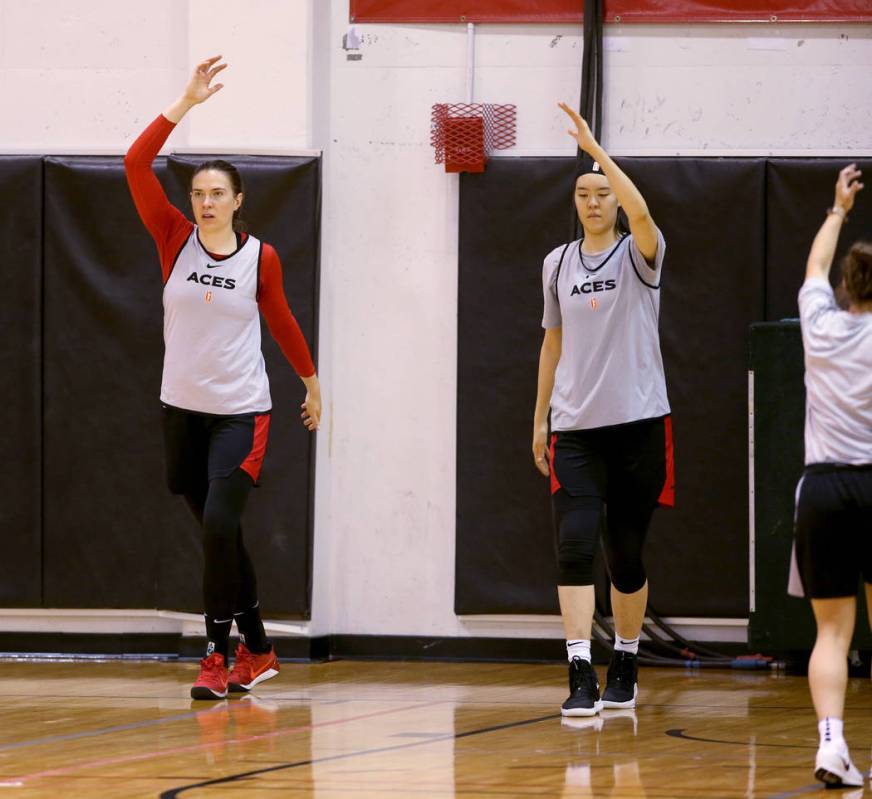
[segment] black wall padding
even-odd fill
[[[744,616],[748,605],[747,327],[763,314],[764,191],[765,161],[748,159],[621,159],[621,163],[642,191],[668,243],[661,303],[661,334],[675,435],[677,507],[656,512],[646,553],[653,607],[665,615]],[[547,483],[535,470],[530,449],[542,311],[541,266],[543,257],[564,239],[566,206],[571,202],[573,159],[524,158],[493,160],[483,175],[461,177],[460,237],[457,552],[455,606],[458,613],[550,613],[556,611],[556,577]],[[734,213],[735,196],[742,196],[742,214]]]
[[[41,458],[42,436],[41,411],[41,364],[42,158],[30,156],[0,156],[0,191],[6,200],[0,222],[0,268],[3,290],[0,294],[0,317],[3,321],[3,334],[0,338],[0,382],[5,419],[0,435],[0,522],[4,555],[0,564],[0,606],[39,607],[42,592],[41,555]]]
[[[536,392],[536,367],[541,340],[541,259],[566,235],[567,199],[575,162],[567,159],[493,159],[477,181],[461,175],[459,247],[457,500],[455,609],[456,613],[549,612],[556,610],[556,568],[550,519],[548,484],[533,467],[531,451],[532,418]]]
[[[749,643],[753,647],[782,650],[810,648],[814,642],[814,620],[808,600],[787,596],[787,588],[792,540],[795,490],[804,464],[804,421],[805,395],[802,341],[798,321],[754,324],[750,332],[750,365],[754,381],[753,422],[754,426],[755,548],[755,610],[749,617]]]
[[[798,317],[797,295],[803,282],[807,257],[815,235],[825,217],[826,209],[833,204],[835,185],[839,170],[850,163],[850,159],[769,159],[767,170],[767,275],[766,320]],[[848,224],[843,227],[832,275],[834,286],[840,279],[838,262],[856,239],[872,240],[872,187],[858,193]],[[863,179],[868,187],[872,178],[872,160],[857,160],[857,165],[865,173]]]
[[[161,274],[155,246],[137,216],[125,182],[121,158],[47,158],[45,188],[45,493],[45,605],[52,607],[157,607],[201,611],[201,549],[199,532],[181,498],[170,496],[165,487],[158,401],[162,358]],[[303,388],[272,342],[264,324],[264,349],[271,378],[274,415],[262,487],[253,493],[245,519],[246,538],[257,567],[262,603],[267,613],[309,614],[311,529],[310,503],[313,449],[298,420]],[[314,345],[318,255],[319,161],[312,158],[234,158],[248,184],[246,212],[252,232],[275,246],[283,262],[287,294],[309,342]],[[190,213],[184,176],[189,172],[188,159],[174,160],[169,170],[160,158],[156,168],[174,204]]]

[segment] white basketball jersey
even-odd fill
[[[543,328],[562,327],[562,351],[556,370],[551,402],[551,426],[554,431],[584,430],[661,417],[670,413],[658,329],[660,298],[659,288],[666,243],[658,229],[657,253],[653,267],[647,264],[630,234],[602,253],[583,255],[580,241],[556,249],[546,257],[543,268],[544,311]]]
[[[163,291],[165,352],[161,396],[162,403],[179,408],[202,413],[220,415],[267,412],[271,409],[269,386],[261,349],[261,330],[257,297],[262,243],[250,235],[235,254],[220,260],[212,259],[200,243],[195,227],[177,258]]]

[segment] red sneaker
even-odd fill
[[[235,654],[236,658],[234,666],[229,676],[229,691],[234,692],[247,692],[257,684],[278,675],[280,668],[273,646],[268,653],[256,654],[249,651],[245,645],[240,642],[237,647]]]
[[[217,652],[200,661],[200,672],[191,689],[191,698],[196,699],[205,699],[210,700],[226,698],[228,687],[228,673],[223,656]]]

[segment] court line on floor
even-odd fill
[[[767,743],[762,743],[756,740],[752,743],[747,741],[734,741],[718,739],[705,738],[697,736],[686,735],[684,729],[671,729],[666,731],[666,735],[684,740],[740,746],[768,747],[774,748],[810,749],[817,750],[817,745],[811,745]],[[767,799],[788,799],[810,793],[826,790],[826,786],[816,783],[769,796]],[[850,794],[841,794],[845,796]]]
[[[81,739],[148,727],[197,717],[201,713],[209,712],[212,708],[208,710],[192,711],[182,714],[109,727],[98,728],[94,730],[36,738],[7,744],[0,744],[0,753],[7,751],[41,745]],[[323,706],[335,704],[335,702],[323,701],[318,703]],[[276,701],[272,696],[269,701]]]
[[[818,750],[818,745],[785,744],[775,743],[762,743],[758,741],[751,742],[747,741],[735,741],[720,739],[705,738],[697,736],[687,735],[682,727],[668,730],[664,733],[670,737],[699,742],[705,742],[738,746],[772,747],[777,748],[808,749]],[[859,745],[859,748],[866,748],[867,745]]]
[[[821,783],[815,783],[785,792],[772,795],[764,799],[788,799],[810,793],[814,793],[827,790],[825,786]],[[844,799],[851,796],[851,788],[844,789],[840,788],[834,796],[840,796]],[[860,786],[860,796],[864,787]],[[848,793],[842,793],[840,792],[847,789]],[[856,792],[856,787],[853,791]]]
[[[159,799],[177,799],[182,793],[196,789],[240,781],[254,776],[311,765],[348,759],[352,758],[422,747],[442,742],[458,740],[463,738],[481,735],[492,732],[526,726],[560,718],[560,714],[550,714],[545,716],[477,729],[461,733],[447,734],[441,737],[407,743],[361,750],[289,763],[250,771],[215,779],[187,785],[161,793]]]
[[[167,755],[174,755],[230,745],[240,744],[272,738],[276,738],[300,732],[327,727],[408,711],[448,704],[447,702],[427,702],[363,714],[356,716],[294,727],[257,735],[229,738],[218,741],[168,749],[161,749],[130,755],[94,760],[23,775],[16,775],[0,778],[6,782],[20,782],[25,783],[46,777],[63,775],[88,768],[93,768],[151,759]]]
[[[0,745],[0,752],[11,751],[19,749],[68,741],[80,740],[87,738],[139,729],[195,718],[200,714],[209,711],[201,710],[177,715],[126,724],[100,728],[94,730],[36,738],[7,744]],[[700,738],[684,734],[684,730],[668,730],[666,734],[675,737],[706,742],[743,745],[739,742]],[[794,745],[782,744],[757,744],[763,746],[798,748]],[[546,703],[526,703],[532,706]],[[480,704],[494,704],[492,703],[476,703]],[[322,704],[334,704],[332,703],[318,703]]]
[[[2,752],[35,746],[82,739],[92,737],[148,727],[197,717],[201,713],[209,711],[201,710],[178,715],[108,727],[98,728],[94,730],[65,734],[61,734],[0,745],[0,752]]]

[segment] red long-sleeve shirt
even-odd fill
[[[164,283],[168,280],[174,261],[195,226],[182,212],[170,203],[152,168],[152,162],[176,125],[160,114],[143,132],[131,146],[125,158],[125,169],[131,194],[140,217],[157,245]],[[266,321],[271,334],[298,375],[308,377],[316,373],[308,346],[298,324],[289,307],[283,287],[281,262],[274,248],[264,242],[260,269],[258,308]],[[225,256],[209,254],[217,260]]]

